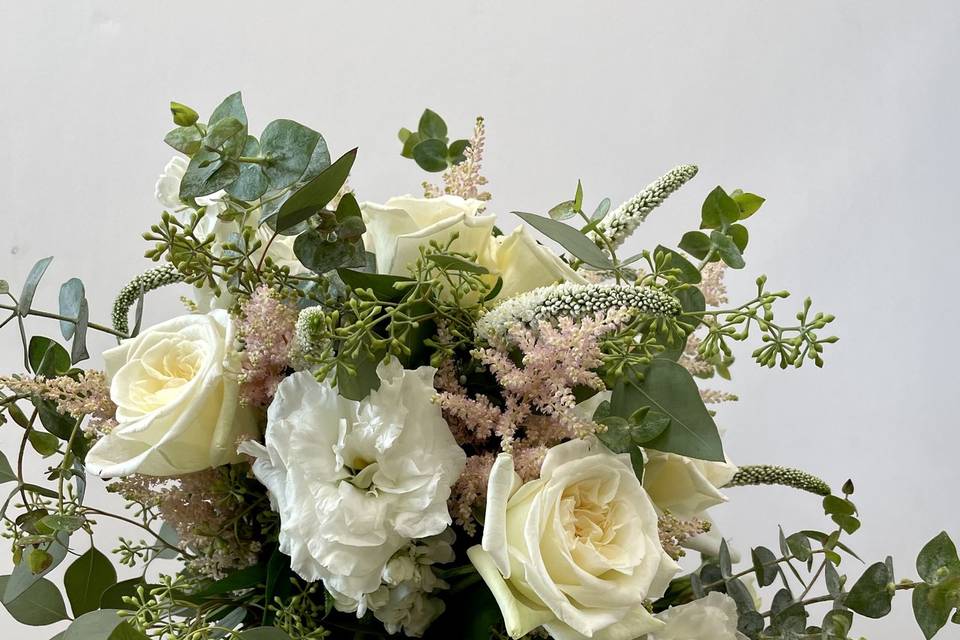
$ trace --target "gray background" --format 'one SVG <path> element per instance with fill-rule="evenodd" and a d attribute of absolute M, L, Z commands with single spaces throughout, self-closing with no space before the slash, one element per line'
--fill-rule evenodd
<path fill-rule="evenodd" d="M 171 153 L 160 140 L 170 126 L 165 102 L 175 98 L 208 113 L 222 96 L 242 88 L 254 131 L 276 117 L 290 117 L 321 130 L 335 151 L 361 147 L 352 182 L 361 200 L 417 191 L 421 173 L 398 155 L 397 128 L 412 125 L 425 105 L 443 114 L 455 133 L 468 134 L 474 114 L 486 115 L 490 132 L 486 168 L 504 228 L 516 224 L 509 210 L 542 210 L 569 195 L 582 177 L 590 204 L 607 195 L 618 203 L 675 164 L 696 162 L 702 173 L 643 226 L 633 246 L 675 241 L 697 223 L 700 200 L 717 183 L 766 195 L 768 205 L 749 223 L 752 239 L 745 270 L 729 277 L 734 300 L 749 296 L 755 275 L 769 273 L 772 286 L 795 292 L 782 315 L 789 319 L 805 294 L 838 317 L 834 329 L 843 339 L 828 352 L 825 370 L 760 371 L 743 348 L 731 387 L 743 400 L 720 411 L 729 453 L 736 462 L 803 466 L 837 485 L 852 476 L 865 526 L 850 542 L 870 562 L 892 553 L 903 576 L 911 574 L 916 551 L 941 528 L 960 536 L 956 496 L 956 373 L 960 352 L 956 339 L 956 151 L 960 129 L 956 115 L 960 6 L 953 1 L 739 2 L 405 2 L 138 3 L 89 1 L 3 3 L 0 13 L 3 98 L 0 102 L 0 275 L 18 286 L 36 258 L 56 255 L 38 302 L 53 307 L 58 282 L 79 275 L 86 283 L 94 317 L 106 321 L 114 293 L 146 265 L 139 236 L 160 214 L 153 197 L 153 181 Z M 786 490 L 743 487 L 715 515 L 735 543 L 776 545 L 776 526 L 826 528 L 817 499 Z M 858 624 L 855 631 L 875 639 L 918 638 L 907 597 L 900 596 L 887 622 Z M 8 327 L 0 338 L 3 369 L 19 369 L 17 332 Z M 148 322 L 178 312 L 175 294 L 150 298 Z M 0 612 L 0 626 L 22 638 L 48 638 L 53 632 L 21 628 Z M 9 452 L 18 434 L 7 425 L 0 443 Z"/>

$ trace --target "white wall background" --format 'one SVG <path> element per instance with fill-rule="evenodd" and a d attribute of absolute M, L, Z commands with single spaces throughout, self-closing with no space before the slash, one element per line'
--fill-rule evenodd
<path fill-rule="evenodd" d="M 154 178 L 171 154 L 160 139 L 170 126 L 165 103 L 175 98 L 208 113 L 221 97 L 242 88 L 254 130 L 276 117 L 290 117 L 321 130 L 335 151 L 361 147 L 352 182 L 361 199 L 381 200 L 393 194 L 417 191 L 421 173 L 401 157 L 394 133 L 430 105 L 465 135 L 477 113 L 488 117 L 487 172 L 504 227 L 514 226 L 513 209 L 541 210 L 568 196 L 582 177 L 590 203 L 608 195 L 617 203 L 677 163 L 699 163 L 701 174 L 651 218 L 634 245 L 673 242 L 697 223 L 700 199 L 716 184 L 751 189 L 769 198 L 761 214 L 752 220 L 747 269 L 729 278 L 734 298 L 747 297 L 759 272 L 796 293 L 785 318 L 808 292 L 820 308 L 834 312 L 841 342 L 828 352 L 825 370 L 764 371 L 751 364 L 744 348 L 732 387 L 743 400 L 722 410 L 729 454 L 739 463 L 775 463 L 805 467 L 837 485 L 852 476 L 865 527 L 851 542 L 869 562 L 891 553 L 906 576 L 921 545 L 943 528 L 960 537 L 956 505 L 958 422 L 955 411 L 957 344 L 957 173 L 960 6 L 951 0 L 891 1 L 511 2 L 135 2 L 87 0 L 71 2 L 4 2 L 0 11 L 0 195 L 0 275 L 18 286 L 36 258 L 56 255 L 39 301 L 53 307 L 59 282 L 76 275 L 86 282 L 94 317 L 107 320 L 113 294 L 146 265 L 139 236 L 160 213 L 152 194 Z M 716 512 L 722 528 L 740 544 L 776 544 L 776 528 L 827 527 L 814 497 L 774 488 L 731 489 L 731 503 Z M 907 597 L 900 596 L 884 624 L 862 623 L 854 631 L 880 639 L 918 638 Z M 19 369 L 17 332 L 9 326 L 0 337 L 2 370 Z M 49 638 L 52 631 L 22 628 L 0 611 L 0 627 L 23 639 Z M 174 294 L 149 299 L 148 322 L 177 311 Z M 14 446 L 15 426 L 0 432 L 5 451 Z"/>

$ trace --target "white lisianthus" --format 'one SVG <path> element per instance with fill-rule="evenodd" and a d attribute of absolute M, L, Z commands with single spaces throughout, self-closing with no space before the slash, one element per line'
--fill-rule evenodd
<path fill-rule="evenodd" d="M 176 155 L 167 163 L 155 186 L 155 195 L 158 202 L 181 222 L 185 224 L 196 210 L 189 204 L 179 200 L 180 186 L 188 164 L 188 159 Z M 205 208 L 205 214 L 196 227 L 196 233 L 199 238 L 214 237 L 212 251 L 219 252 L 222 244 L 231 240 L 231 236 L 241 231 L 238 222 L 221 220 L 219 216 L 228 208 L 222 200 L 227 192 L 221 190 L 213 194 L 196 198 L 196 204 Z M 279 266 L 286 266 L 294 276 L 308 271 L 296 257 L 293 247 L 295 236 L 273 235 L 273 231 L 267 226 L 259 226 L 259 213 L 255 212 L 247 218 L 247 225 L 256 226 L 256 236 L 262 246 L 253 255 L 254 259 L 259 259 L 263 251 Z M 219 296 L 214 296 L 213 291 L 205 287 L 194 287 L 194 299 L 199 311 L 205 312 L 215 308 L 228 308 L 235 302 L 229 293 L 224 292 Z"/>
<path fill-rule="evenodd" d="M 396 359 L 377 368 L 381 387 L 359 402 L 342 398 L 328 383 L 320 383 L 308 372 L 298 372 L 282 381 L 269 408 L 265 444 L 245 441 L 239 450 L 254 457 L 253 472 L 268 489 L 274 508 L 281 515 L 280 549 L 291 557 L 291 567 L 307 581 L 323 580 L 328 589 L 341 596 L 339 602 L 353 602 L 359 616 L 367 609 L 367 596 L 380 587 L 382 575 L 390 559 L 411 540 L 439 534 L 452 522 L 446 504 L 452 486 L 464 468 L 465 454 L 456 443 L 434 400 L 434 368 L 426 367 L 405 371 Z"/>
<path fill-rule="evenodd" d="M 719 489 L 729 483 L 738 470 L 729 460 L 722 462 L 708 461 L 690 458 L 676 454 L 645 449 L 646 458 L 643 474 L 643 485 L 654 502 L 658 507 L 682 518 L 690 518 L 700 516 L 706 509 L 728 501 Z"/>
<path fill-rule="evenodd" d="M 540 479 L 521 485 L 509 454 L 499 455 L 490 474 L 482 545 L 470 548 L 467 554 L 495 596 L 511 637 L 518 638 L 541 625 L 557 640 L 630 640 L 665 626 L 643 607 L 644 600 L 661 596 L 678 566 L 661 548 L 656 510 L 637 478 L 626 455 L 615 455 L 592 437 L 586 440 L 573 440 L 551 448 L 544 459 Z"/>
<path fill-rule="evenodd" d="M 86 457 L 87 470 L 103 477 L 119 477 L 136 473 L 152 476 L 166 476 L 190 473 L 237 461 L 236 444 L 239 439 L 255 436 L 257 430 L 254 413 L 239 405 L 234 323 L 225 311 L 181 316 L 151 327 L 103 354 L 112 400 L 117 406 L 116 418 L 118 425 L 93 446 Z"/>
<path fill-rule="evenodd" d="M 665 627 L 648 636 L 648 640 L 746 640 L 746 636 L 737 631 L 738 616 L 735 602 L 727 595 L 717 592 L 711 592 L 705 597 L 681 606 L 672 607 L 656 616 L 665 623 Z"/>
<path fill-rule="evenodd" d="M 378 274 L 409 275 L 420 254 L 420 248 L 433 240 L 445 245 L 455 233 L 458 237 L 451 246 L 452 251 L 476 254 L 478 263 L 503 279 L 503 287 L 498 295 L 503 299 L 532 289 L 562 281 L 582 283 L 584 279 L 547 248 L 539 244 L 522 225 L 505 237 L 492 237 L 496 216 L 479 213 L 485 203 L 478 200 L 466 200 L 457 196 L 446 195 L 437 198 L 393 197 L 383 205 L 365 202 L 360 205 L 367 230 L 363 237 L 366 248 L 375 254 Z"/>

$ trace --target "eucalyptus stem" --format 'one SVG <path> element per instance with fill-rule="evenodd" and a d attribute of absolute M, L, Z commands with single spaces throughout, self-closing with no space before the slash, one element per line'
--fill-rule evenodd
<path fill-rule="evenodd" d="M 30 309 L 27 313 L 28 315 L 69 322 L 75 325 L 77 324 L 77 319 L 54 313 Z M 87 327 L 122 339 L 129 338 L 127 334 L 97 323 L 88 322 Z M 17 307 L 0 303 L 0 309 L 12 311 L 18 311 Z"/>
<path fill-rule="evenodd" d="M 799 605 L 804 606 L 826 602 L 831 602 L 835 600 L 836 596 L 832 594 L 826 594 L 804 600 L 799 599 L 790 605 L 792 606 Z M 921 582 L 903 581 L 893 586 L 895 591 L 914 589 L 924 583 Z M 760 614 L 765 618 L 773 616 L 772 610 Z"/>

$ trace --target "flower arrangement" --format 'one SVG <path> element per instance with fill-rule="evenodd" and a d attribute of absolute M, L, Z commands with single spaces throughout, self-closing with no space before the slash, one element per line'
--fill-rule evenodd
<path fill-rule="evenodd" d="M 0 377 L 0 423 L 22 430 L 20 449 L 0 454 L 0 480 L 7 492 L 0 511 L 16 568 L 0 580 L 0 602 L 21 623 L 40 626 L 68 621 L 65 639 L 298 640 L 383 637 L 704 640 L 850 638 L 856 616 L 883 617 L 897 593 L 910 590 L 917 621 L 926 639 L 960 616 L 960 559 L 947 533 L 938 534 L 918 553 L 916 579 L 896 574 L 890 558 L 861 567 L 847 540 L 861 525 L 850 480 L 835 493 L 827 483 L 798 469 L 732 463 L 710 407 L 737 397 L 702 385 L 712 377 L 730 378 L 734 343 L 752 341 L 755 363 L 765 367 L 822 366 L 832 315 L 813 311 L 809 297 L 790 321 L 780 322 L 786 291 L 772 291 L 761 275 L 753 299 L 731 305 L 723 282 L 727 269 L 743 269 L 749 220 L 765 202 L 753 193 L 716 187 L 705 197 L 698 224 L 673 247 L 662 245 L 627 256 L 617 252 L 650 213 L 698 173 L 693 165 L 678 166 L 615 209 L 608 198 L 587 209 L 582 188 L 543 215 L 514 211 L 523 224 L 508 233 L 498 228 L 482 169 L 486 123 L 478 118 L 470 138 L 451 140 L 443 118 L 426 109 L 415 130 L 400 130 L 401 154 L 441 180 L 423 183 L 423 197 L 397 196 L 382 204 L 360 202 L 347 184 L 357 149 L 334 158 L 321 134 L 290 119 L 273 120 L 254 138 L 239 93 L 229 96 L 203 121 L 191 107 L 170 103 L 175 125 L 164 140 L 178 152 L 156 185 L 163 215 L 144 235 L 155 266 L 121 287 L 108 324 L 95 323 L 81 280 L 63 282 L 56 312 L 34 308 L 33 297 L 52 258 L 38 261 L 17 293 L 0 279 L 2 325 L 17 325 L 23 341 L 25 372 Z M 791 486 L 822 501 L 825 524 L 779 536 L 778 549 L 730 547 L 709 514 L 739 487 L 770 484 Z M 192 287 L 184 313 L 154 326 L 141 326 L 148 293 L 171 284 Z M 91 330 L 113 335 L 118 345 L 103 353 L 104 371 L 82 369 Z M 90 481 L 101 482 L 128 505 L 121 514 L 93 506 L 84 499 Z M 119 538 L 105 555 L 102 524 L 110 519 L 141 531 L 140 539 Z M 57 320 L 63 340 L 27 333 L 25 318 Z M 45 477 L 27 477 L 23 460 L 34 454 L 47 462 Z M 156 570 L 157 558 L 178 561 L 172 576 Z M 61 589 L 47 574 L 66 563 Z M 132 576 L 119 580 L 115 562 Z"/>

